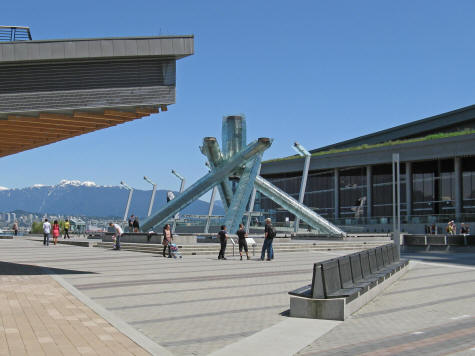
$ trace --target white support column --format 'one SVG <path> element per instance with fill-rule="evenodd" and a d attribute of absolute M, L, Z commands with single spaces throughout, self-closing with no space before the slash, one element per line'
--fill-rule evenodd
<path fill-rule="evenodd" d="M 405 172 L 406 188 L 406 213 L 407 221 L 409 222 L 411 218 L 412 214 L 412 192 L 413 188 L 412 167 L 412 162 L 405 162 L 405 166 L 406 174 Z"/>
<path fill-rule="evenodd" d="M 455 195 L 455 211 L 456 219 L 459 223 L 462 217 L 463 203 L 463 197 L 462 186 L 463 188 L 462 166 L 461 157 L 455 157 L 454 161 Z"/>
<path fill-rule="evenodd" d="M 304 147 L 297 142 L 295 142 L 293 146 L 293 147 L 300 155 L 305 157 L 302 177 L 300 189 L 299 194 L 299 204 L 303 204 L 305 193 L 309 168 L 310 165 L 311 155 Z M 297 234 L 299 227 L 299 219 L 295 217 L 294 230 Z"/>
<path fill-rule="evenodd" d="M 340 217 L 340 204 L 339 191 L 340 185 L 339 183 L 340 177 L 338 168 L 335 168 L 334 171 L 334 218 L 337 219 Z"/>
<path fill-rule="evenodd" d="M 398 251 L 398 256 L 400 256 L 400 162 L 399 153 L 393 153 L 392 158 L 392 172 L 393 210 L 393 240 L 397 247 Z"/>

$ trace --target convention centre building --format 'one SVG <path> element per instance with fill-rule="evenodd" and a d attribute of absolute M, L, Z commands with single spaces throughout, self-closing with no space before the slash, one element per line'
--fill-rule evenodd
<path fill-rule="evenodd" d="M 475 104 L 445 113 L 312 150 L 304 203 L 323 217 L 350 231 L 389 231 L 392 225 L 393 207 L 393 154 L 398 152 L 400 163 L 400 197 L 401 227 L 408 232 L 423 232 L 429 227 L 441 229 L 452 219 L 459 223 L 475 222 Z M 296 155 L 267 161 L 262 164 L 261 175 L 298 200 L 305 158 Z M 257 195 L 255 209 L 273 217 L 277 223 L 292 222 L 293 216 L 265 197 Z"/>

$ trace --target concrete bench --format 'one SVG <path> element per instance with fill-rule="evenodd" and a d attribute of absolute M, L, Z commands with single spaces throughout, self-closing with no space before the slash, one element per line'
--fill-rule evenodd
<path fill-rule="evenodd" d="M 340 320 L 344 320 L 346 314 L 345 305 L 349 304 L 360 305 L 362 301 L 355 303 L 366 294 L 371 295 L 362 299 L 370 301 L 376 294 L 371 290 L 378 289 L 383 284 L 390 280 L 394 275 L 399 274 L 404 267 L 408 265 L 408 261 L 399 259 L 397 245 L 389 244 L 349 255 L 320 262 L 314 264 L 311 284 L 289 292 L 291 299 L 291 316 Z M 352 307 L 348 309 L 354 311 Z"/>

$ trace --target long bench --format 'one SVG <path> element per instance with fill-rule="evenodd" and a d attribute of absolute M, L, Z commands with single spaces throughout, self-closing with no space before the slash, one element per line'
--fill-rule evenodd
<path fill-rule="evenodd" d="M 381 284 L 403 268 L 408 265 L 408 261 L 400 259 L 396 245 L 392 243 L 349 255 L 320 262 L 314 264 L 313 270 L 312 283 L 308 285 L 289 292 L 291 296 L 291 315 L 296 313 L 292 313 L 292 296 L 308 299 L 319 300 L 329 300 L 338 298 L 343 299 L 345 304 L 349 303 L 373 289 Z"/>

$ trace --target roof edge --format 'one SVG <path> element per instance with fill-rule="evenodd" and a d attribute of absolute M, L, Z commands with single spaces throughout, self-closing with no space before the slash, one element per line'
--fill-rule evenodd
<path fill-rule="evenodd" d="M 17 41 L 10 41 L 0 42 L 0 44 L 9 44 L 20 43 L 24 44 L 35 43 L 61 42 L 82 41 L 86 41 L 109 40 L 133 40 L 156 39 L 166 39 L 189 38 L 194 38 L 194 35 L 167 35 L 165 36 L 143 36 L 121 37 L 111 37 L 89 38 L 81 38 L 59 39 L 49 39 L 39 40 Z"/>
<path fill-rule="evenodd" d="M 329 145 L 310 150 L 310 153 L 314 153 L 327 150 L 359 141 L 363 139 L 368 139 L 395 131 L 412 127 L 419 125 L 423 123 L 426 123 L 450 116 L 462 113 L 463 112 L 471 110 L 475 110 L 475 104 L 468 106 L 452 110 L 444 113 L 431 116 L 407 123 L 399 125 L 386 129 L 363 135 L 350 139 L 342 141 Z"/>

